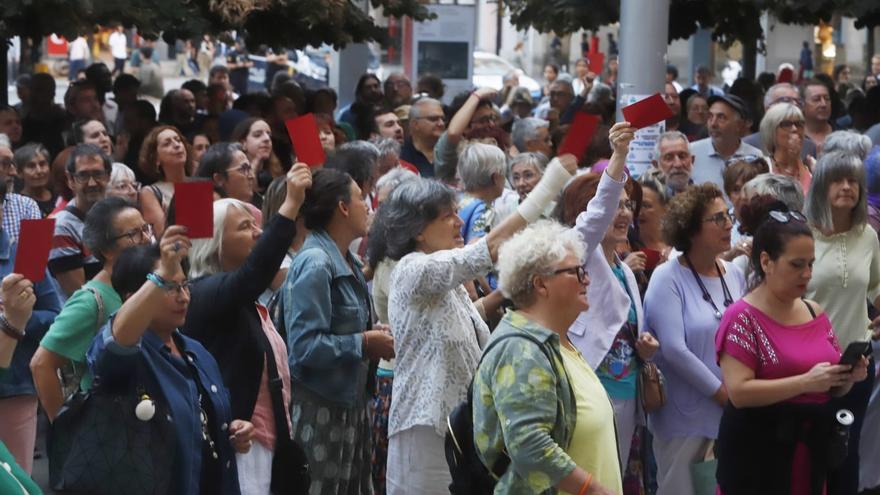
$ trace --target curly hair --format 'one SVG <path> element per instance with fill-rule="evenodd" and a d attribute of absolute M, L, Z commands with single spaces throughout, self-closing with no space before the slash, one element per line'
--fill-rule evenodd
<path fill-rule="evenodd" d="M 144 175 L 154 182 L 164 180 L 164 174 L 161 167 L 158 163 L 158 140 L 159 134 L 166 130 L 171 130 L 175 132 L 181 140 L 186 150 L 187 157 L 184 166 L 184 172 L 191 170 L 192 166 L 193 154 L 191 146 L 189 142 L 186 138 L 176 127 L 168 125 L 161 125 L 153 128 L 148 134 L 142 144 L 139 155 L 138 163 L 138 167 Z"/>
<path fill-rule="evenodd" d="M 714 183 L 708 183 L 690 185 L 683 191 L 672 198 L 667 206 L 667 212 L 661 226 L 664 242 L 678 250 L 686 253 L 690 250 L 693 237 L 699 234 L 702 228 L 704 216 L 709 205 L 714 199 L 723 197 L 721 190 Z"/>

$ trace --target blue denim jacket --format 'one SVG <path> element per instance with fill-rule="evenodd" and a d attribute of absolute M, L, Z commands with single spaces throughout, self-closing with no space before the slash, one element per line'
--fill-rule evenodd
<path fill-rule="evenodd" d="M 171 354 L 170 350 L 154 332 L 147 330 L 137 345 L 130 347 L 122 346 L 115 341 L 111 329 L 115 314 L 96 336 L 86 357 L 95 385 L 110 393 L 122 394 L 136 392 L 130 389 L 133 380 L 156 401 L 163 400 L 173 419 L 176 432 L 177 448 L 175 463 L 174 494 L 200 494 L 200 484 L 203 443 L 199 401 L 200 390 L 184 360 Z M 231 419 L 231 409 L 228 390 L 224 386 L 217 362 L 199 342 L 176 332 L 175 339 L 182 356 L 190 362 L 198 372 L 198 379 L 210 400 L 214 415 L 210 435 L 214 442 L 219 457 L 221 476 L 220 485 L 222 495 L 235 495 L 240 493 L 234 450 L 229 440 L 228 426 Z"/>
<path fill-rule="evenodd" d="M 36 300 L 31 317 L 28 322 L 25 329 L 26 336 L 16 347 L 8 372 L 0 381 L 0 398 L 21 395 L 36 395 L 35 389 L 29 365 L 30 361 L 38 346 L 40 341 L 60 311 L 61 305 L 58 296 L 47 271 L 44 279 L 34 284 L 34 289 Z M 17 244 L 11 243 L 6 230 L 0 230 L 0 279 L 12 272 L 15 264 L 15 253 Z"/>
<path fill-rule="evenodd" d="M 329 401 L 350 407 L 354 405 L 364 393 L 367 360 L 362 351 L 362 336 L 370 323 L 371 315 L 369 294 L 360 264 L 350 252 L 346 254 L 347 262 L 342 256 L 336 244 L 325 231 L 315 230 L 309 235 L 290 266 L 282 291 L 285 324 L 287 329 L 290 371 L 293 380 Z"/>

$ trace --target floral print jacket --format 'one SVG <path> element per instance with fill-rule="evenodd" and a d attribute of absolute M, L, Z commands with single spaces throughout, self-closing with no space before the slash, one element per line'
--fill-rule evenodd
<path fill-rule="evenodd" d="M 555 486 L 577 466 L 564 450 L 569 444 L 576 422 L 576 405 L 560 354 L 560 340 L 558 334 L 537 324 L 518 312 L 508 311 L 491 337 L 490 342 L 512 333 L 526 333 L 543 343 L 544 351 L 527 338 L 508 338 L 491 349 L 480 364 L 474 380 L 473 415 L 475 442 L 479 454 L 486 466 L 492 466 L 505 452 L 511 459 L 511 464 L 496 485 L 495 494 L 556 494 Z M 553 363 L 548 362 L 547 355 L 553 356 Z"/>

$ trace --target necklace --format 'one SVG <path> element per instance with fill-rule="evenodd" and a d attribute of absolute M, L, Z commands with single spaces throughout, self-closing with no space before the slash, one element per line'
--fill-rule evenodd
<path fill-rule="evenodd" d="M 715 318 L 719 320 L 722 318 L 722 314 L 715 303 L 704 284 L 701 278 L 695 269 L 687 254 L 682 255 L 686 262 L 698 284 L 701 290 L 703 298 L 706 301 L 713 307 Z M 729 307 L 733 300 L 719 266 L 715 260 L 715 267 L 720 279 L 724 296 L 724 300 L 723 303 L 725 308 Z"/>

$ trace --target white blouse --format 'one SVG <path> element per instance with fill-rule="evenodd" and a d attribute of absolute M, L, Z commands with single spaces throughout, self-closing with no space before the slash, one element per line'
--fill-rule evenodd
<path fill-rule="evenodd" d="M 389 436 L 416 426 L 432 426 L 441 437 L 445 432 L 447 415 L 466 398 L 467 389 L 480 360 L 481 350 L 489 336 L 489 330 L 477 311 L 462 283 L 487 273 L 493 265 L 485 238 L 462 248 L 440 251 L 429 254 L 415 252 L 401 258 L 391 276 L 388 312 L 396 356 L 394 381 L 388 428 Z"/>

